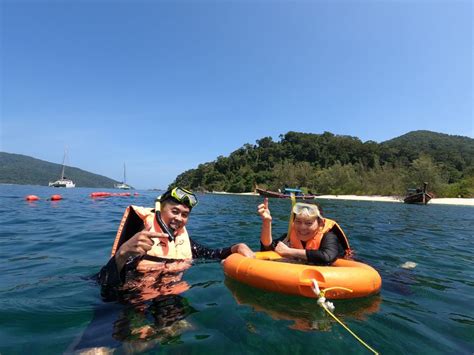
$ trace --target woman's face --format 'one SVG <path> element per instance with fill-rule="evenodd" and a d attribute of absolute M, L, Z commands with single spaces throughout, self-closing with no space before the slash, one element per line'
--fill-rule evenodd
<path fill-rule="evenodd" d="M 297 238 L 304 240 L 310 239 L 316 232 L 319 226 L 317 217 L 301 216 L 296 215 L 294 220 L 294 224 Z"/>

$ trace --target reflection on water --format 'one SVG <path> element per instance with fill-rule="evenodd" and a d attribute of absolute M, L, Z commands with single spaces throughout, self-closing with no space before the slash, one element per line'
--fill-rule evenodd
<path fill-rule="evenodd" d="M 238 304 L 250 306 L 253 310 L 267 314 L 273 319 L 278 320 L 285 320 L 292 321 L 288 328 L 304 331 L 328 331 L 335 323 L 317 304 L 316 299 L 285 295 L 267 292 L 238 282 L 227 277 L 225 280 L 225 285 L 231 292 Z M 369 298 L 345 300 L 339 300 L 335 302 L 336 308 L 335 314 L 343 320 L 346 318 L 364 320 L 368 314 L 378 312 L 382 298 L 378 295 Z"/>
<path fill-rule="evenodd" d="M 101 347 L 116 349 L 116 353 L 184 353 L 188 354 L 241 353 L 306 353 L 308 349 L 319 354 L 340 353 L 366 354 L 367 350 L 356 346 L 352 336 L 328 317 L 315 300 L 268 293 L 226 280 L 219 263 L 197 263 L 176 280 L 166 285 L 155 296 L 156 288 L 151 287 L 149 293 L 140 293 L 135 302 L 104 302 L 100 296 L 99 287 L 89 279 L 106 263 L 124 209 L 129 205 L 150 206 L 158 193 L 145 191 L 134 197 L 96 200 L 89 197 L 93 189 L 81 188 L 62 190 L 64 200 L 54 203 L 44 199 L 52 194 L 48 187 L 0 185 L 0 250 L 5 257 L 0 267 L 0 354 L 60 354 L 71 349 Z M 365 299 L 337 300 L 335 313 L 354 331 L 382 354 L 414 353 L 419 354 L 471 354 L 474 348 L 472 302 L 474 291 L 472 253 L 473 208 L 468 206 L 416 206 L 359 201 L 321 200 L 326 215 L 338 221 L 347 233 L 359 258 L 379 271 L 383 280 L 381 296 Z M 188 232 L 196 241 L 215 248 L 242 242 L 258 250 L 261 221 L 254 210 L 262 198 L 252 196 L 210 195 L 199 195 L 200 204 L 191 215 Z M 290 201 L 271 200 L 275 236 L 286 232 Z M 43 199 L 35 203 L 27 203 L 23 196 L 36 194 Z M 400 266 L 408 262 L 417 263 L 416 269 L 406 269 Z M 186 287 L 185 280 L 191 287 L 180 293 L 176 284 Z M 78 347 L 70 346 L 79 338 Z M 177 276 L 163 274 L 163 279 Z"/>
<path fill-rule="evenodd" d="M 134 306 L 130 306 L 123 309 L 114 323 L 113 338 L 121 342 L 134 344 L 143 343 L 140 347 L 149 346 L 154 346 L 157 344 L 165 344 L 179 342 L 181 334 L 185 331 L 191 329 L 191 324 L 184 319 L 191 314 L 197 312 L 189 303 L 186 298 L 179 295 L 169 295 L 156 298 L 145 307 L 138 308 Z"/>
<path fill-rule="evenodd" d="M 119 299 L 122 303 L 132 304 L 138 308 L 145 307 L 147 302 L 168 295 L 178 295 L 189 289 L 189 285 L 182 278 L 185 271 L 191 267 L 191 263 L 186 261 L 176 261 L 152 262 L 145 260 L 141 260 L 136 269 L 129 270 L 126 276 L 126 283 L 120 288 L 118 293 Z M 107 296 L 105 300 L 111 300 Z"/>
<path fill-rule="evenodd" d="M 181 294 L 189 288 L 188 282 L 182 280 L 184 272 L 190 267 L 190 263 L 181 262 L 167 263 L 160 266 L 154 262 L 153 270 L 147 269 L 145 274 L 135 270 L 127 276 L 129 280 L 114 293 L 104 292 L 106 302 L 118 302 L 120 307 L 111 313 L 110 307 L 98 306 L 94 313 L 94 318 L 84 333 L 82 337 L 74 347 L 73 351 L 77 352 L 110 350 L 120 348 L 127 352 L 139 352 L 154 348 L 159 345 L 179 343 L 181 334 L 187 330 L 191 330 L 192 326 L 185 318 L 192 314 L 197 312 Z M 106 328 L 112 337 L 96 338 L 99 330 L 103 333 Z"/>

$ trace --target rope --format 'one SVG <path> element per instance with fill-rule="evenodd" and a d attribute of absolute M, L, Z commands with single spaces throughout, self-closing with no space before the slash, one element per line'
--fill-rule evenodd
<path fill-rule="evenodd" d="M 369 350 L 375 354 L 378 355 L 378 352 L 371 347 L 358 336 L 347 326 L 333 314 L 329 308 L 333 308 L 331 309 L 334 310 L 334 305 L 330 302 L 326 300 L 325 296 L 325 292 L 334 289 L 343 289 L 348 291 L 353 292 L 352 290 L 342 287 L 334 287 L 328 288 L 324 290 L 320 290 L 316 280 L 314 279 L 312 280 L 314 288 L 312 288 L 318 297 L 318 304 L 332 317 L 345 329 L 363 345 Z"/>

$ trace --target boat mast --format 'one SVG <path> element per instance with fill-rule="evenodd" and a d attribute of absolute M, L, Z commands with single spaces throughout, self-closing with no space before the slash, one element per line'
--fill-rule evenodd
<path fill-rule="evenodd" d="M 126 184 L 126 166 L 124 162 L 124 176 L 123 183 Z"/>
<path fill-rule="evenodd" d="M 67 151 L 66 148 L 64 154 L 63 158 L 62 169 L 61 176 L 61 180 L 64 179 L 65 165 Z"/>

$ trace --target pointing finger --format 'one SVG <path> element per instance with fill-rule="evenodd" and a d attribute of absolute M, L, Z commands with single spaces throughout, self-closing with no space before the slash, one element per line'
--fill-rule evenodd
<path fill-rule="evenodd" d="M 162 237 L 162 233 L 155 232 L 149 231 L 142 231 L 141 234 L 149 239 L 153 238 L 157 238 Z"/>

